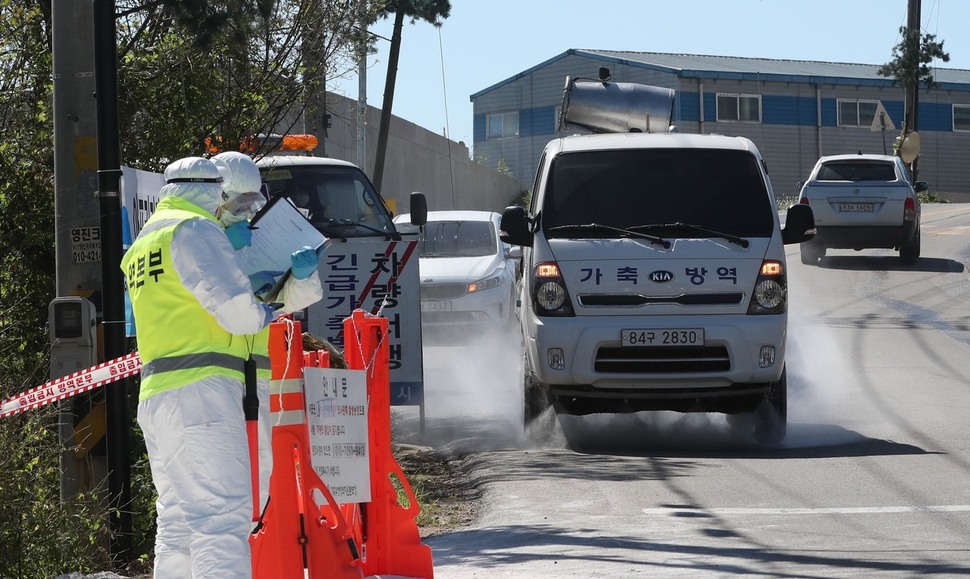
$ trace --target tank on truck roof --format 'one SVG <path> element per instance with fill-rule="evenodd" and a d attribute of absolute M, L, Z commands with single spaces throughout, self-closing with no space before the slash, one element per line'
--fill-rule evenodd
<path fill-rule="evenodd" d="M 621 83 L 609 82 L 609 71 L 601 69 L 600 80 L 566 77 L 558 129 L 562 130 L 573 126 L 580 127 L 595 133 L 624 133 L 628 132 L 651 133 L 668 133 L 673 112 L 674 90 L 666 88 L 634 83 Z"/>

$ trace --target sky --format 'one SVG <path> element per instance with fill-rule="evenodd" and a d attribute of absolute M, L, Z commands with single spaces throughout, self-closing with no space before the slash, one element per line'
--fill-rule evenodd
<path fill-rule="evenodd" d="M 572 49 L 637 51 L 857 63 L 880 65 L 891 61 L 893 48 L 900 41 L 899 28 L 907 23 L 908 0 L 451 0 L 451 13 L 438 29 L 425 21 L 404 24 L 392 113 L 438 134 L 473 145 L 473 110 L 470 96 Z M 970 69 L 970 0 L 921 0 L 922 33 L 935 35 L 950 55 L 949 63 L 935 62 L 936 67 Z M 370 106 L 382 107 L 390 42 L 379 38 L 376 53 L 368 58 L 367 99 Z M 354 99 L 358 98 L 358 78 L 354 76 L 328 85 L 328 89 Z M 370 27 L 370 31 L 386 39 L 391 38 L 393 19 L 385 19 Z"/>

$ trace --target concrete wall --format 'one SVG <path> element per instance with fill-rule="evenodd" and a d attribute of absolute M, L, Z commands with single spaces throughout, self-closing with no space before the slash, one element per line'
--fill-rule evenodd
<path fill-rule="evenodd" d="M 396 214 L 408 212 L 410 193 L 417 190 L 426 194 L 429 210 L 464 209 L 501 211 L 528 187 L 523 182 L 470 159 L 469 149 L 464 143 L 452 141 L 399 117 L 392 116 L 380 193 Z M 314 154 L 351 161 L 361 166 L 369 176 L 373 178 L 381 110 L 369 105 L 366 120 L 366 160 L 362 164 L 358 159 L 357 101 L 328 92 L 328 111 L 332 117 L 331 126 L 327 137 L 317 149 Z"/>

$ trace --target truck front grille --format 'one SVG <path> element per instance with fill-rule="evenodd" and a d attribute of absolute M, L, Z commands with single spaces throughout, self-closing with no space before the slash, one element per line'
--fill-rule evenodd
<path fill-rule="evenodd" d="M 617 347 L 600 347 L 596 353 L 595 368 L 596 372 L 607 373 L 633 373 L 650 374 L 669 373 L 722 372 L 730 369 L 730 359 L 725 346 L 706 346 L 700 347 L 621 348 Z"/>
<path fill-rule="evenodd" d="M 653 305 L 673 304 L 686 306 L 703 305 L 732 305 L 741 303 L 744 298 L 743 292 L 731 292 L 727 293 L 685 294 L 670 296 L 648 296 L 640 294 L 582 294 L 577 297 L 583 307 L 616 307 L 631 306 L 635 307 Z"/>

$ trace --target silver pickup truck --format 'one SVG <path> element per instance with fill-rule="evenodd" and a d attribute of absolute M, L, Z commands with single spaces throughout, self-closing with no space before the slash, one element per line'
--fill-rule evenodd
<path fill-rule="evenodd" d="M 817 233 L 813 239 L 800 245 L 801 262 L 808 265 L 816 265 L 829 248 L 836 248 L 860 250 L 866 248 L 888 248 L 898 250 L 900 259 L 905 263 L 915 263 L 920 256 L 920 202 L 918 194 L 927 190 L 927 183 L 922 181 L 912 183 L 907 169 L 900 157 L 874 154 L 846 154 L 820 157 L 806 182 L 800 185 L 799 203 L 812 206 Z"/>

